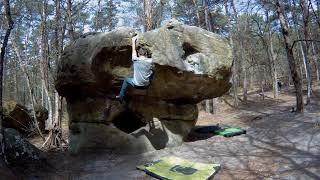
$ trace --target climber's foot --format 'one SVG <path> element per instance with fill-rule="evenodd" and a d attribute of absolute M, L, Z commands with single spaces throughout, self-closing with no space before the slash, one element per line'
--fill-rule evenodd
<path fill-rule="evenodd" d="M 121 102 L 121 103 L 125 103 L 124 99 L 125 98 L 119 95 L 118 94 L 115 98 Z"/>

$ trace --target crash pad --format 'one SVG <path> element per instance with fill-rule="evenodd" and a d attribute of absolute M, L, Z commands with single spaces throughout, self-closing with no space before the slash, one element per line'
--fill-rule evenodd
<path fill-rule="evenodd" d="M 230 137 L 239 135 L 244 134 L 246 134 L 246 130 L 240 128 L 234 127 L 229 127 L 211 126 L 203 126 L 205 127 L 200 127 L 196 129 L 195 128 L 195 132 L 200 133 L 204 133 L 204 134 L 208 133 L 212 133 L 216 135 L 220 135 L 226 137 Z"/>
<path fill-rule="evenodd" d="M 169 179 L 178 180 L 202 180 L 208 179 L 212 177 L 217 173 L 220 168 L 220 164 L 214 164 L 194 162 L 189 160 L 184 159 L 177 157 L 171 156 L 169 157 L 165 157 L 158 160 L 147 163 L 143 165 L 137 166 L 137 169 L 144 171 L 149 175 L 156 178 L 165 180 Z"/>
<path fill-rule="evenodd" d="M 230 137 L 239 135 L 244 134 L 246 134 L 246 130 L 244 130 L 240 128 L 226 128 L 219 130 L 213 132 L 217 135 L 220 135 L 226 137 Z"/>

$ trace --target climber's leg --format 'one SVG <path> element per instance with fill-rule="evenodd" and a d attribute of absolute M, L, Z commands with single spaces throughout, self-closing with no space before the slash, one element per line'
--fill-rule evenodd
<path fill-rule="evenodd" d="M 130 86 L 134 87 L 133 78 L 126 78 L 123 82 L 120 92 L 118 97 L 122 99 L 123 99 L 125 95 L 128 88 L 128 86 Z"/>

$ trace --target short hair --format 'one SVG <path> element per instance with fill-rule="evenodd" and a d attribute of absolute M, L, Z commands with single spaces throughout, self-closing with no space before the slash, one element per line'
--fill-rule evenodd
<path fill-rule="evenodd" d="M 151 54 L 150 50 L 144 47 L 138 47 L 138 51 L 137 49 L 138 53 L 138 55 L 141 56 L 145 56 L 149 58 L 151 58 Z"/>

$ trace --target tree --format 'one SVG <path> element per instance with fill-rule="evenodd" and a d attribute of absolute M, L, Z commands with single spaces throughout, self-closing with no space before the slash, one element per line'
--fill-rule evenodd
<path fill-rule="evenodd" d="M 273 40 L 273 28 L 272 23 L 275 19 L 270 15 L 270 11 L 268 7 L 264 7 L 265 9 L 265 20 L 264 22 L 263 17 L 259 16 L 253 17 L 252 19 L 254 23 L 255 23 L 257 27 L 255 30 L 256 34 L 258 35 L 262 42 L 265 51 L 269 61 L 268 62 L 269 66 L 270 76 L 272 79 L 272 86 L 273 90 L 274 98 L 277 98 L 279 94 L 278 83 L 278 75 L 276 67 L 276 64 L 277 54 L 274 49 Z M 262 6 L 264 6 L 263 3 Z"/>
<path fill-rule="evenodd" d="M 304 42 L 301 42 L 302 46 L 302 50 L 305 67 L 307 83 L 307 104 L 311 103 L 310 102 L 311 95 L 312 91 L 312 78 L 310 74 L 311 73 L 309 57 L 309 52 L 310 42 L 306 41 L 302 41 Z M 302 13 L 303 19 L 303 30 L 304 38 L 305 40 L 309 40 L 309 17 L 310 13 L 309 8 L 311 6 L 307 5 L 306 7 L 306 3 L 304 0 L 300 0 L 300 5 Z"/>
<path fill-rule="evenodd" d="M 246 67 L 244 51 L 243 44 L 243 38 L 241 33 L 240 35 L 241 29 L 241 23 L 239 22 L 239 18 L 238 13 L 236 9 L 236 7 L 233 0 L 231 0 L 231 6 L 233 10 L 234 15 L 236 23 L 237 32 L 239 33 L 238 36 L 239 39 L 238 40 L 240 49 L 239 53 L 240 53 L 241 62 L 241 66 L 243 75 L 243 100 L 246 104 L 247 100 L 248 89 L 247 76 L 247 71 Z M 247 28 L 246 23 L 246 18 L 243 20 L 245 21 L 244 24 L 245 25 L 244 28 L 245 29 Z"/>
<path fill-rule="evenodd" d="M 144 32 L 149 31 L 153 29 L 153 1 L 151 0 L 144 0 Z"/>
<path fill-rule="evenodd" d="M 232 87 L 234 102 L 234 107 L 238 107 L 238 103 L 237 88 L 237 61 L 236 56 L 233 56 L 232 76 Z M 230 33 L 229 37 L 230 41 L 230 43 L 232 50 L 233 54 L 235 55 L 236 53 L 234 45 L 234 35 L 232 29 L 231 22 L 231 18 L 232 20 L 231 14 L 228 7 L 228 0 L 224 0 L 224 5 L 226 14 L 228 17 L 228 32 Z"/>
<path fill-rule="evenodd" d="M 3 72 L 4 66 L 3 68 L 4 63 L 6 50 L 10 34 L 11 34 L 11 30 L 13 29 L 13 24 L 14 24 L 11 17 L 10 4 L 9 0 L 4 0 L 4 14 L 6 19 L 7 29 L 3 40 L 2 43 L 0 55 L 0 166 L 4 166 L 3 165 L 2 163 L 6 161 L 5 158 L 4 146 L 5 148 L 4 139 L 4 134 L 2 125 L 3 115 L 3 100 L 2 102 L 3 96 L 2 94 L 3 90 Z"/>
<path fill-rule="evenodd" d="M 70 40 L 70 42 L 74 42 L 75 38 L 74 27 L 73 23 L 72 4 L 72 0 L 67 0 L 67 21 L 68 21 L 67 25 L 68 29 L 68 33 Z"/>
<path fill-rule="evenodd" d="M 206 28 L 208 31 L 212 31 L 211 19 L 210 18 L 208 4 L 208 0 L 203 0 L 203 4 L 204 12 L 205 22 Z"/>
<path fill-rule="evenodd" d="M 107 30 L 110 31 L 114 29 L 118 21 L 118 20 L 116 17 L 117 9 L 116 4 L 112 1 L 114 0 L 106 0 L 104 1 L 98 0 L 96 11 L 95 15 L 92 20 L 93 24 L 90 26 L 96 31 L 101 31 L 103 32 Z"/>
<path fill-rule="evenodd" d="M 296 93 L 296 111 L 300 113 L 301 112 L 303 112 L 304 106 L 303 99 L 302 84 L 299 72 L 298 72 L 296 63 L 293 52 L 293 48 L 289 34 L 289 29 L 287 19 L 286 21 L 282 7 L 282 6 L 279 0 L 277 0 L 276 3 L 276 11 L 278 15 L 278 18 L 280 22 L 283 36 L 283 39 L 285 46 L 287 57 L 288 62 L 291 73 L 292 79 L 295 87 Z"/>

